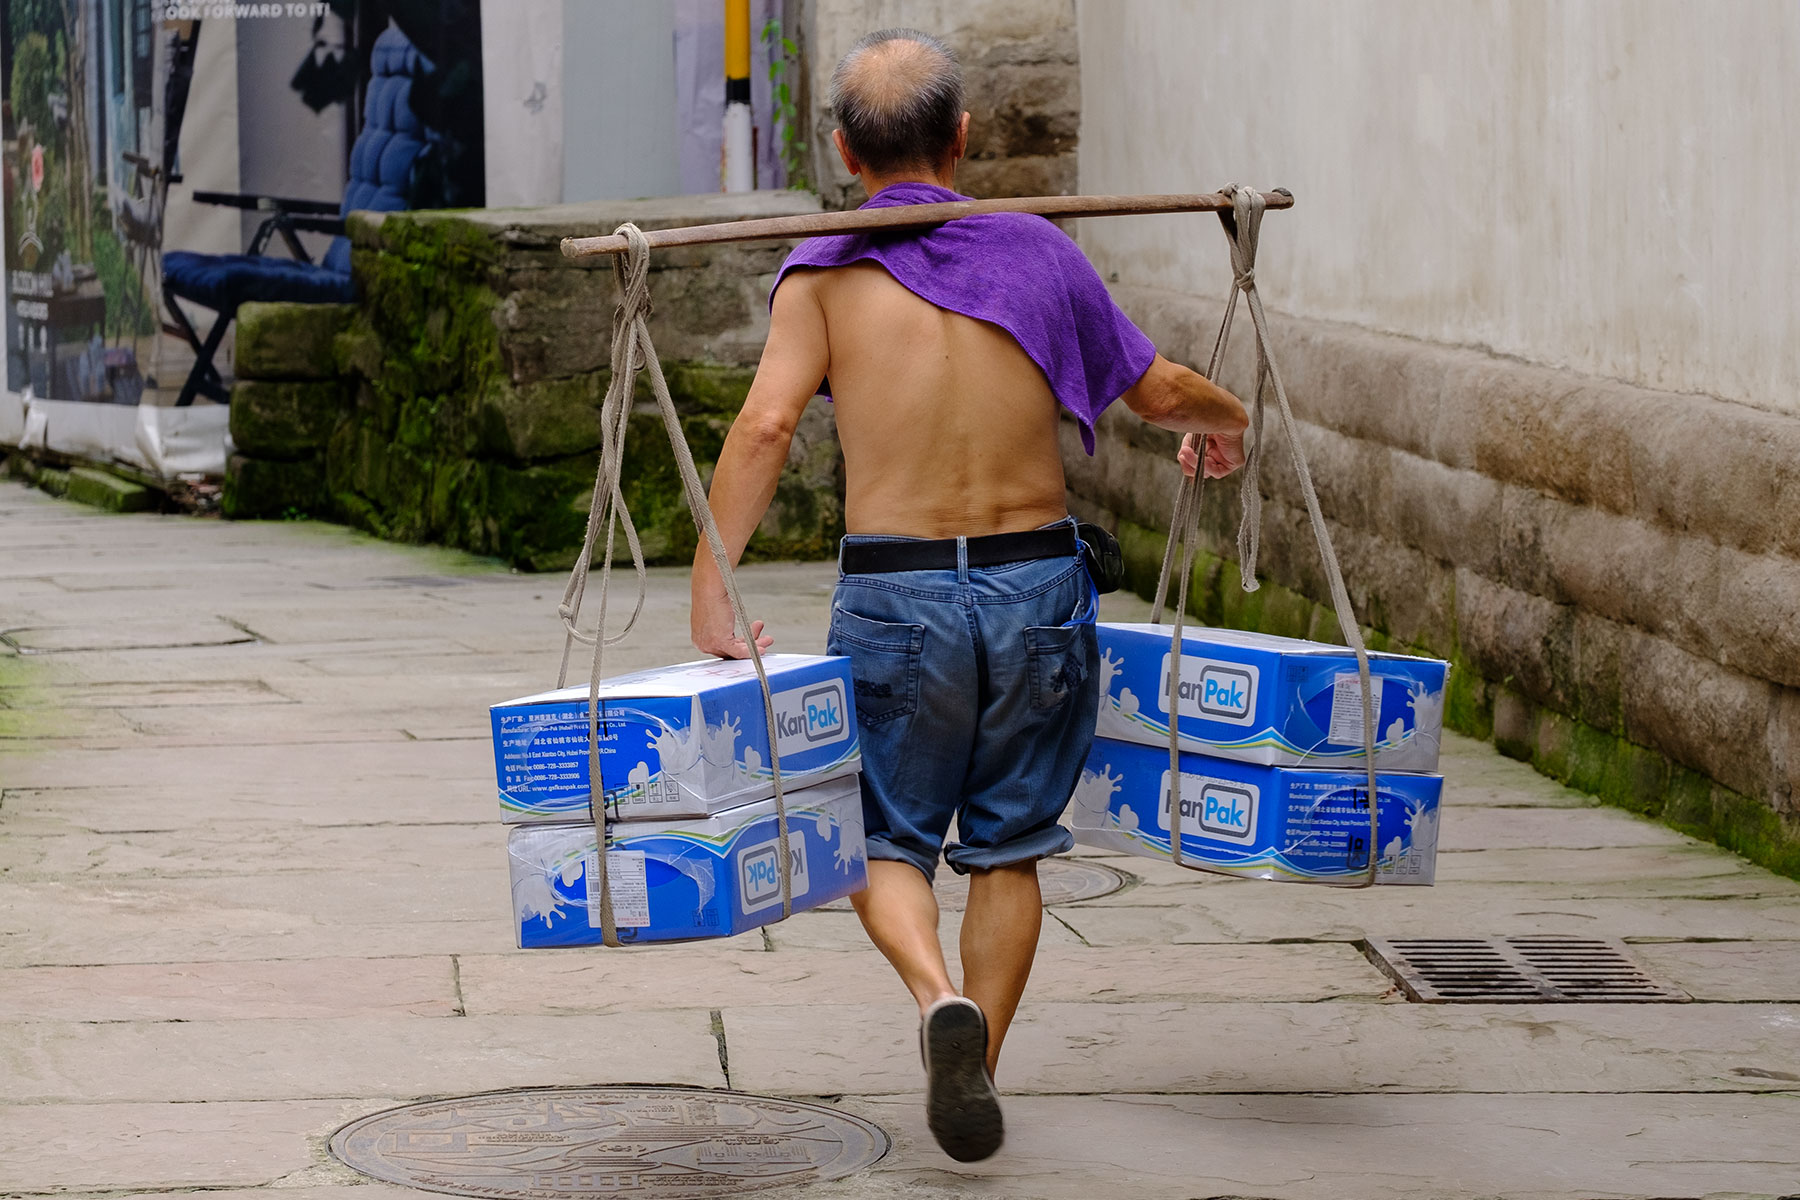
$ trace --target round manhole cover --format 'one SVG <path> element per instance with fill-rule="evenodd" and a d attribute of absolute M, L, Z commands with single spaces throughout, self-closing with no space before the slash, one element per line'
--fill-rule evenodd
<path fill-rule="evenodd" d="M 841 1178 L 877 1162 L 889 1149 L 888 1135 L 871 1123 L 827 1107 L 727 1092 L 655 1087 L 521 1090 L 422 1103 L 371 1114 L 340 1129 L 331 1140 L 332 1153 L 352 1168 L 386 1182 L 447 1194 L 524 1200 L 624 1196 L 655 1200 L 685 1200 Z"/>
<path fill-rule="evenodd" d="M 1119 891 L 1127 879 L 1121 872 L 1108 867 L 1078 859 L 1056 858 L 1040 862 L 1039 880 L 1044 906 L 1052 906 L 1097 898 Z"/>

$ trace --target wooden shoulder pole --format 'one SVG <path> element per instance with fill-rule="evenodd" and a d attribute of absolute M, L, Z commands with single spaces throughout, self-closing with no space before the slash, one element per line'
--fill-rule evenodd
<path fill-rule="evenodd" d="M 781 240 L 873 231 L 897 231 L 932 227 L 962 217 L 991 213 L 1016 212 L 1063 218 L 1219 211 L 1232 209 L 1232 199 L 1221 193 L 1108 196 L 1052 196 L 960 201 L 806 214 L 645 231 L 651 249 L 744 241 Z M 564 238 L 560 246 L 565 257 L 579 259 L 624 252 L 627 244 L 621 235 Z M 1285 189 L 1264 193 L 1267 209 L 1291 208 L 1294 199 Z"/>

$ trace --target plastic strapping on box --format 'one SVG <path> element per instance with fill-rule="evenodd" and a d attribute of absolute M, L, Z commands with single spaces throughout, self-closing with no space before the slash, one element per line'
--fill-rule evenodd
<path fill-rule="evenodd" d="M 601 411 L 602 446 L 583 544 L 558 611 L 565 628 L 565 645 L 557 686 L 564 684 L 574 642 L 593 645 L 589 684 L 588 719 L 589 804 L 596 835 L 596 881 L 588 880 L 590 904 L 599 908 L 603 945 L 619 947 L 608 872 L 607 819 L 599 760 L 598 690 L 605 647 L 623 639 L 642 610 L 645 598 L 645 570 L 641 546 L 620 489 L 626 435 L 638 372 L 646 371 L 669 437 L 690 512 L 719 569 L 738 628 L 747 645 L 762 694 L 780 846 L 788 846 L 788 822 L 771 691 L 764 665 L 719 531 L 649 334 L 648 243 L 637 226 L 627 222 L 614 231 L 627 239 L 630 249 L 613 259 L 621 294 L 612 322 L 611 377 Z M 624 629 L 608 637 L 605 622 L 616 531 L 622 524 L 638 581 L 637 603 Z M 590 635 L 578 630 L 578 617 L 601 525 L 606 527 L 595 631 Z M 792 860 L 784 855 L 780 879 L 783 920 L 792 915 Z"/>
<path fill-rule="evenodd" d="M 1256 336 L 1256 375 L 1252 406 L 1252 428 L 1241 487 L 1243 516 L 1238 535 L 1241 584 L 1245 591 L 1254 591 L 1261 516 L 1260 469 L 1266 392 L 1271 384 L 1277 400 L 1287 444 L 1319 549 L 1341 635 L 1357 657 L 1369 817 L 1366 869 L 1356 888 L 1375 884 L 1379 859 L 1378 816 L 1379 797 L 1374 751 L 1376 718 L 1368 657 L 1297 433 L 1296 420 L 1274 361 L 1264 310 L 1255 284 L 1254 266 L 1265 201 L 1259 192 L 1233 184 L 1220 190 L 1233 198 L 1233 209 L 1218 213 L 1229 241 L 1234 278 L 1206 375 L 1215 380 L 1221 368 L 1240 292 L 1245 296 Z M 1174 602 L 1166 703 L 1169 716 L 1170 785 L 1165 799 L 1172 861 L 1181 866 L 1179 701 L 1183 618 L 1190 593 L 1193 561 L 1199 538 L 1199 512 L 1205 472 L 1206 437 L 1198 439 L 1199 464 L 1193 476 L 1181 475 L 1174 502 L 1171 527 L 1153 602 L 1152 623 L 1160 623 L 1172 576 L 1179 586 Z"/>

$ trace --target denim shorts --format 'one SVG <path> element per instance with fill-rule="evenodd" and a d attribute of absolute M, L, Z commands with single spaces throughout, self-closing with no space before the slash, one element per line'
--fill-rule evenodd
<path fill-rule="evenodd" d="M 863 762 L 862 790 L 869 857 L 908 862 L 932 879 L 940 852 L 958 873 L 1019 863 L 1070 850 L 1073 836 L 1059 824 L 1095 732 L 1098 658 L 1094 621 L 1097 598 L 1082 558 L 1078 555 L 984 567 L 847 575 L 839 573 L 827 653 L 850 657 Z M 911 540 L 851 534 L 844 544 Z M 952 817 L 956 819 L 960 841 L 943 848 Z"/>

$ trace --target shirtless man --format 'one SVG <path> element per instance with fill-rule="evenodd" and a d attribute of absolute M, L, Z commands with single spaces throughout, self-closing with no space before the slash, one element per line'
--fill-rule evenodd
<path fill-rule="evenodd" d="M 1116 396 L 1144 420 L 1187 435 L 1179 458 L 1191 475 L 1204 434 L 1208 477 L 1241 466 L 1245 409 L 1233 395 L 1158 353 L 1114 306 L 1081 252 L 1047 221 L 1012 215 L 966 219 L 924 234 L 814 239 L 793 252 L 773 293 L 770 330 L 755 380 L 718 458 L 710 499 L 734 562 L 771 502 L 799 418 L 828 376 L 846 468 L 846 529 L 827 651 L 850 657 L 862 750 L 869 884 L 854 903 L 871 940 L 893 965 L 921 1009 L 929 1126 L 946 1153 L 963 1162 L 991 1156 L 1004 1136 L 992 1074 L 1032 964 L 1042 919 L 1036 860 L 1071 848 L 1072 836 L 1059 824 L 1092 738 L 1098 702 L 1093 590 L 1068 516 L 1058 434 L 1060 407 L 1070 408 L 1091 438 L 1092 419 Z M 888 30 L 863 38 L 836 69 L 831 90 L 838 152 L 876 205 L 945 199 L 969 133 L 959 68 L 941 42 L 915 31 Z M 693 568 L 692 634 L 699 649 L 724 657 L 746 657 L 716 568 L 703 546 Z M 953 815 L 960 839 L 943 856 L 971 879 L 960 944 L 963 990 L 953 987 L 941 945 L 931 880 Z M 764 650 L 773 643 L 760 622 L 751 630 Z"/>

